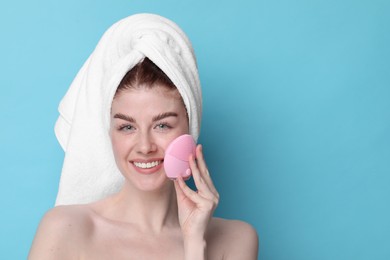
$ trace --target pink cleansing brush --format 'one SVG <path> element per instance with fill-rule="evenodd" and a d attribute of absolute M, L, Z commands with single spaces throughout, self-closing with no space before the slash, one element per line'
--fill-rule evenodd
<path fill-rule="evenodd" d="M 166 150 L 164 158 L 164 167 L 167 177 L 171 179 L 175 179 L 179 176 L 183 176 L 183 179 L 188 179 L 191 174 L 189 163 L 189 157 L 192 153 L 195 158 L 196 143 L 191 135 L 186 134 L 178 137 L 171 142 Z"/>

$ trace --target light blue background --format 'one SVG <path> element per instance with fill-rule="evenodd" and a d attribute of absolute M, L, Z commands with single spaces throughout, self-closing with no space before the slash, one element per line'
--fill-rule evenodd
<path fill-rule="evenodd" d="M 0 3 L 0 74 L 1 97 L 0 102 L 0 171 L 1 175 L 0 218 L 0 259 L 25 259 L 40 218 L 54 204 L 62 163 L 63 153 L 54 136 L 53 127 L 58 114 L 57 105 L 77 72 L 95 46 L 102 33 L 114 22 L 128 15 L 140 12 L 155 12 L 176 21 L 190 36 L 197 54 L 204 95 L 204 112 L 201 138 L 211 171 L 221 195 L 217 216 L 245 220 L 256 228 L 260 237 L 260 260 L 287 260 L 390 259 L 390 0 L 258 0 L 226 1 L 186 0 L 146 1 L 75 1 L 24 0 Z"/>

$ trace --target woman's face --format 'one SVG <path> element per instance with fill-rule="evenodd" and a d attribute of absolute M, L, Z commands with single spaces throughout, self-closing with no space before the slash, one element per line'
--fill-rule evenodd
<path fill-rule="evenodd" d="M 120 92 L 114 99 L 112 103 L 110 135 L 114 154 L 117 166 L 124 176 L 132 185 L 141 190 L 155 190 L 163 186 L 170 181 L 165 174 L 163 166 L 163 161 L 165 150 L 171 141 L 182 134 L 187 134 L 189 130 L 186 110 L 177 90 L 170 90 L 163 86 L 156 86 L 150 89 L 141 87 Z"/>

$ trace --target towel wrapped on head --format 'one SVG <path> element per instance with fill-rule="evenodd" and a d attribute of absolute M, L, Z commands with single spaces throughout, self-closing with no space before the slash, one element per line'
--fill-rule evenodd
<path fill-rule="evenodd" d="M 64 162 L 57 196 L 56 205 L 81 204 L 92 202 L 101 199 L 118 191 L 121 187 L 124 180 L 115 163 L 109 136 L 110 118 L 110 110 L 112 101 L 117 88 L 122 79 L 127 72 L 146 57 L 154 63 L 167 75 L 177 88 L 183 100 L 188 113 L 190 134 L 197 140 L 200 128 L 202 101 L 200 84 L 195 56 L 190 41 L 181 29 L 173 22 L 163 17 L 152 14 L 137 14 L 121 20 L 113 25 L 106 31 L 93 52 L 82 67 L 59 105 L 59 111 L 60 115 L 56 123 L 55 132 L 58 140 L 65 152 Z"/>

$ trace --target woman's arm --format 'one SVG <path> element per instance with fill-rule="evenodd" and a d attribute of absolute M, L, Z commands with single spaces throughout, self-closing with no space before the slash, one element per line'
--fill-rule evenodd
<path fill-rule="evenodd" d="M 185 260 L 198 260 L 207 259 L 207 249 L 206 240 L 202 237 L 198 237 L 200 238 L 196 238 L 186 239 L 184 240 L 184 244 Z"/>
<path fill-rule="evenodd" d="M 202 147 L 198 146 L 196 150 L 196 155 L 197 161 L 190 157 L 190 165 L 197 191 L 191 190 L 180 177 L 176 182 L 175 180 L 175 186 L 177 194 L 179 214 L 179 218 L 182 230 L 184 242 L 185 260 L 190 260 L 194 259 L 199 260 L 207 258 L 207 246 L 205 237 L 214 211 L 218 204 L 219 200 L 219 195 L 212 181 L 203 156 Z M 259 241 L 257 232 L 251 225 L 243 221 L 231 220 L 221 220 L 214 222 L 214 229 L 209 231 L 223 235 L 218 239 L 218 244 L 213 244 L 223 255 L 224 259 L 256 260 L 258 256 Z M 219 228 L 215 229 L 216 225 Z"/>
<path fill-rule="evenodd" d="M 182 231 L 184 243 L 185 256 L 185 260 L 195 259 L 199 260 L 206 259 L 206 252 L 207 247 L 205 238 L 208 225 L 215 209 L 217 207 L 219 200 L 219 195 L 213 184 L 202 153 L 202 146 L 198 145 L 196 149 L 196 155 L 197 161 L 192 157 L 190 157 L 190 166 L 197 191 L 194 191 L 187 186 L 182 178 L 179 177 L 175 182 L 175 187 L 177 195 L 178 210 L 179 214 L 179 219 Z"/>

